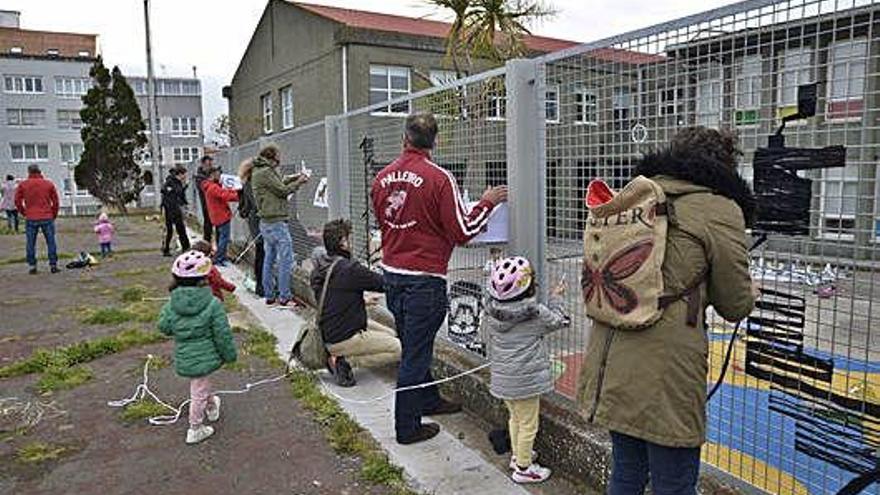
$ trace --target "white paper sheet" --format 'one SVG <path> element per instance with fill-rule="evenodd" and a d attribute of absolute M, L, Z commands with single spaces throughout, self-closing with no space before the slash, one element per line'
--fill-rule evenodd
<path fill-rule="evenodd" d="M 470 244 L 480 244 L 503 243 L 508 242 L 509 232 L 509 211 L 507 203 L 503 203 L 494 210 L 487 226 L 486 230 L 470 241 Z M 478 203 L 476 202 L 469 203 L 469 209 Z"/>

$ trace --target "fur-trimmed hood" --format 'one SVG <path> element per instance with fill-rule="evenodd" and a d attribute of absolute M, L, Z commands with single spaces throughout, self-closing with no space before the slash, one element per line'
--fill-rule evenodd
<path fill-rule="evenodd" d="M 756 207 L 756 202 L 750 186 L 739 174 L 725 165 L 704 157 L 681 153 L 677 153 L 667 150 L 653 152 L 645 155 L 635 168 L 634 175 L 643 175 L 650 178 L 656 176 L 662 175 L 690 182 L 711 189 L 714 193 L 728 198 L 735 202 L 741 209 L 747 227 L 751 227 L 755 217 Z"/>

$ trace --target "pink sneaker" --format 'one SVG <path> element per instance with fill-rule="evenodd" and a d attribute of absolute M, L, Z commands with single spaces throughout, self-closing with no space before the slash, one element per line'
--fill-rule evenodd
<path fill-rule="evenodd" d="M 550 477 L 552 471 L 548 468 L 543 467 L 533 462 L 529 467 L 524 470 L 521 470 L 517 467 L 513 472 L 511 477 L 513 481 L 519 484 L 536 483 L 540 483 L 546 480 Z"/>

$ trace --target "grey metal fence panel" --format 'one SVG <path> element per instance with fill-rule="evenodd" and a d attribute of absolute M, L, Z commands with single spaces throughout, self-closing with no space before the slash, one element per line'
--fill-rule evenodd
<path fill-rule="evenodd" d="M 808 236 L 773 235 L 753 259 L 753 277 L 765 286 L 805 299 L 804 323 L 786 325 L 787 339 L 769 337 L 750 324 L 733 344 L 732 364 L 717 396 L 708 404 L 709 432 L 702 459 L 770 493 L 834 493 L 853 477 L 876 467 L 880 416 L 880 355 L 875 328 L 880 316 L 875 307 L 880 293 L 875 287 L 880 219 L 877 197 L 878 107 L 878 5 L 871 1 L 748 1 L 545 57 L 546 174 L 548 278 L 578 280 L 582 254 L 581 237 L 586 214 L 583 199 L 588 181 L 599 177 L 619 189 L 631 178 L 633 167 L 642 154 L 666 144 L 681 128 L 696 125 L 735 130 L 743 152 L 739 171 L 751 182 L 755 152 L 779 126 L 783 117 L 797 110 L 797 86 L 818 82 L 817 116 L 787 126 L 786 147 L 846 146 L 846 168 L 800 172 L 814 181 Z M 576 320 L 572 330 L 550 339 L 560 375 L 558 393 L 574 399 L 581 361 L 596 357 L 584 355 L 590 331 L 577 290 L 567 295 Z M 718 379 L 733 327 L 710 312 L 707 333 L 709 360 L 707 387 Z M 755 316 L 770 316 L 756 309 Z"/>

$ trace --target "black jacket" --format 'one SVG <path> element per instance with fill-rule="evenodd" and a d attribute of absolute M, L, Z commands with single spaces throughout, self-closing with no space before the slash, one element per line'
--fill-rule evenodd
<path fill-rule="evenodd" d="M 209 173 L 203 171 L 202 166 L 197 166 L 194 175 L 194 186 L 198 194 L 201 205 L 203 212 L 204 217 L 207 219 L 207 204 L 205 199 L 204 192 L 201 186 L 203 181 L 209 179 Z"/>
<path fill-rule="evenodd" d="M 260 218 L 258 212 L 250 180 L 243 184 L 243 188 L 239 197 L 238 210 L 240 217 L 247 220 L 249 231 L 251 238 L 255 238 L 259 233 Z"/>
<path fill-rule="evenodd" d="M 357 262 L 350 259 L 350 255 L 330 256 L 322 252 L 314 257 L 315 265 L 310 277 L 310 284 L 316 299 L 320 299 L 322 289 L 327 271 L 336 257 L 341 257 L 331 276 L 322 315 L 319 323 L 325 343 L 329 345 L 341 342 L 366 329 L 367 325 L 367 316 L 366 307 L 363 297 L 365 291 L 384 292 L 382 276 Z"/>
<path fill-rule="evenodd" d="M 186 187 L 176 176 L 169 175 L 166 179 L 161 192 L 162 196 L 162 205 L 167 215 L 178 215 L 182 213 L 181 208 L 188 203 L 186 199 Z"/>

